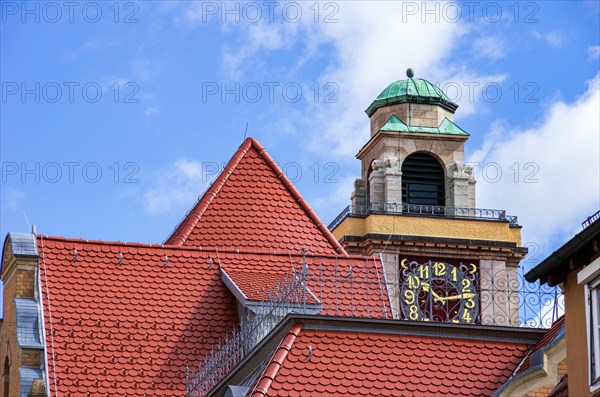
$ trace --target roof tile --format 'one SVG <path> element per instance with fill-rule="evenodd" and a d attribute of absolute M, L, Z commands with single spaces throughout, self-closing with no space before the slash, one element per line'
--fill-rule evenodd
<path fill-rule="evenodd" d="M 85 393 L 119 395 L 171 395 L 185 392 L 185 364 L 197 365 L 219 336 L 230 330 L 237 322 L 237 313 L 233 296 L 220 281 L 217 267 L 208 269 L 208 252 L 188 251 L 194 262 L 182 260 L 183 256 L 171 249 L 156 247 L 127 247 L 119 243 L 88 243 L 83 241 L 75 243 L 56 238 L 40 237 L 42 291 L 44 299 L 44 313 L 48 354 L 51 394 Z M 169 254 L 169 268 L 164 268 L 139 257 L 142 250 L 156 260 Z M 131 250 L 123 264 L 119 265 L 111 248 Z M 77 260 L 73 261 L 73 245 L 79 250 Z"/>
<path fill-rule="evenodd" d="M 219 176 L 181 223 L 166 241 L 167 244 L 208 247 L 222 249 L 263 250 L 298 253 L 304 248 L 315 254 L 328 255 L 347 254 L 335 238 L 302 197 L 281 169 L 255 139 L 250 138 L 245 141 Z"/>
<path fill-rule="evenodd" d="M 489 340 L 445 338 L 416 335 L 338 331 L 321 329 L 316 330 L 303 328 L 297 336 L 277 374 L 270 374 L 271 384 L 267 390 L 253 390 L 252 397 L 283 395 L 294 389 L 302 396 L 311 396 L 315 394 L 307 385 L 313 385 L 317 394 L 336 395 L 386 396 L 401 395 L 452 395 L 457 396 L 490 395 L 504 383 L 516 366 L 515 358 L 520 359 L 525 355 L 530 345 Z M 306 358 L 309 344 L 315 353 L 309 362 Z M 441 355 L 438 348 L 441 343 L 451 348 Z M 367 340 L 382 348 L 376 350 L 367 348 Z M 474 368 L 490 368 L 489 376 Z M 343 352 L 342 359 L 337 358 L 339 352 Z M 490 351 L 483 355 L 482 350 Z M 472 347 L 477 353 L 471 353 Z"/>

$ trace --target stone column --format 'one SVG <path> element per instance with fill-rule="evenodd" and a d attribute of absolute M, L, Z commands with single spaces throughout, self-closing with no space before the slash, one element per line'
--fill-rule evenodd
<path fill-rule="evenodd" d="M 476 209 L 475 190 L 475 186 L 476 182 L 474 176 L 475 175 L 471 175 L 468 182 L 468 207 L 472 209 Z"/>
<path fill-rule="evenodd" d="M 384 178 L 384 192 L 385 202 L 390 204 L 393 203 L 402 204 L 402 173 L 399 168 L 400 160 L 396 157 L 389 157 L 385 159 Z"/>
<path fill-rule="evenodd" d="M 446 181 L 447 188 L 446 191 L 446 206 L 451 207 L 470 207 L 470 194 L 473 196 L 472 199 L 474 205 L 474 184 L 473 189 L 471 193 L 469 184 L 473 171 L 471 166 L 466 165 L 462 162 L 455 162 L 448 165 L 448 177 Z"/>
<path fill-rule="evenodd" d="M 350 199 L 353 206 L 366 206 L 367 204 L 366 193 L 365 188 L 365 184 L 363 179 L 356 179 L 354 182 L 354 189 L 351 195 Z"/>
<path fill-rule="evenodd" d="M 376 203 L 384 203 L 385 199 L 384 179 L 383 160 L 374 160 L 372 163 L 372 171 L 369 176 L 369 192 L 370 194 L 369 201 L 371 204 Z M 379 210 L 383 210 L 383 205 L 381 208 L 375 207 L 372 209 Z"/>

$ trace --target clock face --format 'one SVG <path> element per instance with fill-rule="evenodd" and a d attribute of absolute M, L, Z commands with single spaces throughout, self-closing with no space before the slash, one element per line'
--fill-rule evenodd
<path fill-rule="evenodd" d="M 411 261 L 402 258 L 400 265 L 400 309 L 402 318 L 415 321 L 449 322 L 458 323 L 477 323 L 479 319 L 479 297 L 477 293 L 478 281 L 478 268 L 476 264 L 470 262 L 453 264 L 448 262 L 431 260 L 423 261 Z"/>

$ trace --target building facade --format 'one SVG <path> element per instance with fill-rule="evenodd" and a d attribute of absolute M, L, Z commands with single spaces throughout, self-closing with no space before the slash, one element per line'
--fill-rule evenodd
<path fill-rule="evenodd" d="M 551 255 L 525 275 L 529 281 L 538 281 L 542 284 L 561 285 L 565 297 L 566 329 L 566 343 L 568 370 L 568 380 L 565 385 L 569 395 L 586 397 L 600 395 L 600 211 L 583 223 L 584 229 L 568 241 Z"/>
<path fill-rule="evenodd" d="M 452 121 L 457 106 L 428 81 L 413 78 L 412 72 L 407 79 L 389 85 L 367 110 L 371 120 L 371 137 L 358 156 L 363 165 L 361 178 L 356 181 L 351 206 L 328 229 L 268 153 L 253 137 L 244 141 L 220 175 L 162 244 L 111 242 L 48 236 L 36 232 L 7 234 L 3 248 L 1 273 L 4 284 L 4 314 L 0 354 L 5 366 L 1 396 L 257 396 L 379 396 L 402 395 L 504 396 L 516 391 L 533 396 L 555 388 L 563 364 L 561 322 L 541 309 L 558 296 L 555 288 L 526 289 L 517 267 L 527 251 L 520 245 L 520 225 L 503 211 L 476 209 L 473 172 L 464 162 L 464 143 L 469 136 Z M 541 364 L 544 368 L 543 379 L 531 380 Z"/>

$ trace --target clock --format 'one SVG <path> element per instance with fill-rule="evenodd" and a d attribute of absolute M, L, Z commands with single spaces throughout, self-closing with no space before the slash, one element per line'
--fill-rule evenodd
<path fill-rule="evenodd" d="M 452 263 L 436 260 L 416 260 L 402 259 L 400 263 L 400 307 L 401 317 L 408 320 L 417 321 L 450 322 L 455 323 L 479 323 L 478 269 L 475 263 Z"/>

